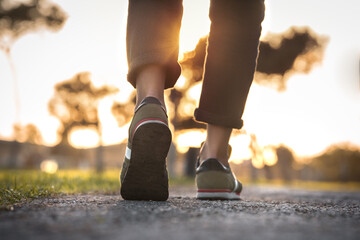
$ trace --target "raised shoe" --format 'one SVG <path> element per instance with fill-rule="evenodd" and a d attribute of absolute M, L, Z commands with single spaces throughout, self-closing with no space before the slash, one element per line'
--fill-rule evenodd
<path fill-rule="evenodd" d="M 121 185 L 121 196 L 127 200 L 148 200 L 163 201 L 167 200 L 169 194 L 168 189 L 168 175 L 166 167 L 166 159 L 172 139 L 171 132 L 168 126 L 168 120 L 166 111 L 160 102 L 155 97 L 146 97 L 136 110 L 129 129 L 129 136 L 123 165 L 120 177 Z"/>

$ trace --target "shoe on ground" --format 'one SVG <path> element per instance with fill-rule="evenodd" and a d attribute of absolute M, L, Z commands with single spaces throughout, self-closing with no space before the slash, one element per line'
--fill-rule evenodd
<path fill-rule="evenodd" d="M 242 185 L 237 179 L 229 167 L 227 167 L 220 162 L 214 158 L 210 158 L 205 160 L 200 164 L 198 159 L 196 171 L 197 198 L 197 199 L 212 200 L 239 200 L 242 189 Z M 231 148 L 229 148 L 229 149 L 231 153 Z"/>
<path fill-rule="evenodd" d="M 168 188 L 168 175 L 166 167 L 166 159 L 172 139 L 171 132 L 168 126 L 168 121 L 166 111 L 158 100 L 153 97 L 146 97 L 136 110 L 129 129 L 129 136 L 123 165 L 120 176 L 121 186 L 121 196 L 126 200 L 146 200 L 163 201 L 167 200 L 169 195 Z"/>

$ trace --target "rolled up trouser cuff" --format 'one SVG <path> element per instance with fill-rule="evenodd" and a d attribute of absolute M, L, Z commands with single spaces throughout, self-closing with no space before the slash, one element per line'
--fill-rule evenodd
<path fill-rule="evenodd" d="M 179 39 L 179 35 L 183 10 L 182 0 L 129 0 L 126 40 L 127 48 L 127 58 L 129 66 L 128 77 L 128 81 L 136 88 L 136 79 L 140 71 L 147 65 L 156 64 L 164 67 L 166 76 L 164 88 L 170 88 L 174 86 L 177 79 L 180 75 L 181 69 L 178 63 Z"/>
<path fill-rule="evenodd" d="M 241 129 L 243 125 L 243 121 L 241 118 L 233 116 L 225 116 L 212 113 L 199 108 L 196 108 L 194 113 L 195 119 L 196 120 L 198 121 L 216 125 L 230 128 Z"/>
<path fill-rule="evenodd" d="M 165 84 L 164 89 L 175 87 L 174 86 L 181 73 L 181 67 L 177 61 L 178 57 L 178 48 L 167 48 L 160 50 L 156 50 L 141 55 L 131 60 L 127 77 L 129 82 L 131 83 L 134 88 L 136 88 L 136 79 L 138 74 L 141 70 L 145 66 L 154 64 L 159 65 L 164 67 L 166 74 Z"/>

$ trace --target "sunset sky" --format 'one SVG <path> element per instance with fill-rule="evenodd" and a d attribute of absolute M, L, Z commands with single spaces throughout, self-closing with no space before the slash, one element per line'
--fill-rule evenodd
<path fill-rule="evenodd" d="M 292 26 L 309 26 L 316 34 L 328 37 L 328 42 L 325 50 L 323 63 L 314 66 L 310 73 L 293 75 L 288 81 L 286 90 L 282 92 L 263 86 L 252 84 L 243 119 L 245 123 L 244 129 L 249 133 L 255 133 L 261 146 L 283 144 L 291 147 L 300 157 L 319 153 L 331 144 L 349 142 L 360 147 L 360 97 L 359 74 L 360 48 L 360 0 L 333 1 L 319 1 L 307 0 L 299 1 L 277 0 L 266 0 L 266 16 L 263 25 L 263 36 L 270 32 L 282 33 Z M 110 107 L 113 101 L 125 101 L 132 88 L 126 81 L 127 67 L 125 49 L 125 37 L 127 6 L 126 0 L 58 0 L 54 1 L 67 13 L 68 18 L 63 28 L 57 32 L 43 30 L 22 36 L 13 46 L 12 53 L 18 76 L 21 105 L 20 114 L 20 124 L 34 123 L 40 130 L 47 145 L 56 144 L 56 131 L 60 122 L 48 114 L 47 105 L 54 92 L 54 84 L 73 77 L 77 72 L 91 71 L 93 82 L 98 86 L 105 84 L 114 85 L 120 89 L 118 94 L 105 99 L 100 104 L 100 117 L 103 128 L 104 144 L 118 143 L 127 138 L 127 127 L 120 129 L 111 113 Z M 210 22 L 208 18 L 209 0 L 184 0 L 184 13 L 180 38 L 180 57 L 183 52 L 193 50 L 199 38 L 208 33 Z M 10 140 L 12 136 L 15 119 L 15 106 L 13 86 L 10 68 L 4 53 L 0 51 L 0 138 Z M 78 146 L 89 146 L 96 143 L 96 138 L 84 137 L 86 133 L 77 132 L 73 140 Z M 204 139 L 195 138 L 199 143 Z M 194 90 L 196 96 L 200 93 Z M 195 133 L 202 137 L 202 133 Z M 239 141 L 246 145 L 246 141 Z"/>

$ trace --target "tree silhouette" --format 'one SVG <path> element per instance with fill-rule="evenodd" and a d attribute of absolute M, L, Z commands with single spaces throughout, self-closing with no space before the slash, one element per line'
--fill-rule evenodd
<path fill-rule="evenodd" d="M 313 158 L 309 165 L 310 169 L 312 169 L 314 173 L 311 180 L 330 181 L 340 181 L 344 182 L 349 181 L 360 182 L 360 148 L 357 146 L 353 146 L 347 142 L 342 144 L 336 144 L 329 147 L 321 154 Z"/>
<path fill-rule="evenodd" d="M 291 149 L 284 145 L 283 145 L 276 147 L 276 153 L 278 161 L 276 165 L 274 167 L 278 168 L 280 177 L 284 180 L 286 181 L 290 181 L 295 178 L 294 173 L 293 164 L 294 166 L 295 160 L 294 155 Z"/>
<path fill-rule="evenodd" d="M 17 1 L 3 0 L 0 3 L 0 49 L 5 53 L 11 69 L 13 81 L 16 110 L 16 122 L 19 122 L 20 110 L 20 100 L 18 92 L 18 87 L 16 69 L 11 54 L 11 49 L 14 43 L 22 36 L 29 32 L 33 32 L 45 28 L 54 31 L 61 29 L 66 20 L 66 14 L 60 7 L 55 4 L 51 3 L 47 0 L 37 0 L 27 1 L 22 3 Z"/>
<path fill-rule="evenodd" d="M 329 38 L 317 34 L 307 27 L 292 27 L 285 32 L 278 34 L 268 34 L 260 44 L 258 62 L 254 81 L 259 84 L 274 88 L 279 91 L 284 91 L 286 88 L 286 81 L 293 75 L 299 73 L 309 73 L 315 64 L 322 62 L 325 48 Z"/>
<path fill-rule="evenodd" d="M 19 124 L 15 124 L 13 127 L 14 129 L 14 133 L 16 141 L 21 142 L 26 142 L 39 145 L 43 143 L 43 139 L 40 130 L 33 124 L 28 124 L 24 126 L 23 126 Z"/>
<path fill-rule="evenodd" d="M 7 0 L 0 0 L 0 50 L 4 52 L 9 64 L 11 70 L 15 104 L 15 129 L 20 120 L 20 108 L 21 110 L 16 68 L 11 55 L 11 49 L 15 42 L 22 36 L 29 32 L 33 32 L 45 28 L 54 31 L 59 30 L 64 24 L 66 20 L 66 14 L 60 7 L 46 0 L 35 0 L 23 2 Z M 20 144 L 15 140 L 13 143 L 12 150 L 9 159 L 9 167 L 16 167 L 17 155 L 20 151 Z"/>
<path fill-rule="evenodd" d="M 58 131 L 59 136 L 62 138 L 58 146 L 60 148 L 70 148 L 69 140 L 69 136 L 72 130 L 76 127 L 94 128 L 99 136 L 99 145 L 97 155 L 97 170 L 101 171 L 103 167 L 102 164 L 102 158 L 101 154 L 102 150 L 102 139 L 101 128 L 98 113 L 98 101 L 102 98 L 117 91 L 116 87 L 104 86 L 98 88 L 93 85 L 90 79 L 90 73 L 86 72 L 76 74 L 72 79 L 61 82 L 55 85 L 55 93 L 53 97 L 49 102 L 48 107 L 50 114 L 54 115 L 60 121 L 62 126 Z"/>
<path fill-rule="evenodd" d="M 10 144 L 9 151 L 9 156 L 7 162 L 9 168 L 14 168 L 18 167 L 18 158 L 22 150 L 22 146 L 21 142 L 25 142 L 33 144 L 39 145 L 43 143 L 43 139 L 39 129 L 34 125 L 32 124 L 28 124 L 24 126 L 19 124 L 20 123 L 15 123 L 13 126 L 13 132 L 15 140 Z"/>
<path fill-rule="evenodd" d="M 114 102 L 112 106 L 112 113 L 117 121 L 117 122 L 120 128 L 121 127 L 128 123 L 132 118 L 133 113 L 134 111 L 136 100 L 135 90 L 130 95 L 127 101 L 123 103 L 121 102 Z"/>

